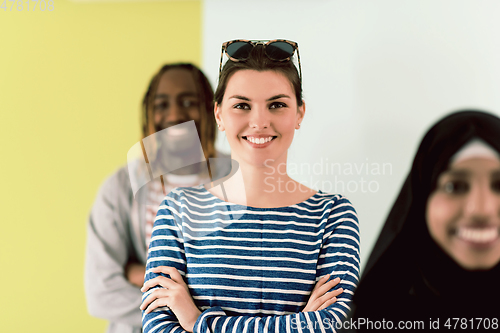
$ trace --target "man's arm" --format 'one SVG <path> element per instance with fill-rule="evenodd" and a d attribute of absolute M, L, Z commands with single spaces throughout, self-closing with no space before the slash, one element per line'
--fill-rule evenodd
<path fill-rule="evenodd" d="M 142 294 L 139 288 L 127 280 L 125 269 L 133 248 L 129 232 L 130 214 L 130 205 L 128 181 L 128 174 L 122 169 L 105 181 L 99 191 L 90 215 L 87 228 L 86 260 L 85 265 L 85 288 L 88 310 L 91 315 L 111 321 L 139 327 L 141 326 L 141 313 L 139 309 Z"/>

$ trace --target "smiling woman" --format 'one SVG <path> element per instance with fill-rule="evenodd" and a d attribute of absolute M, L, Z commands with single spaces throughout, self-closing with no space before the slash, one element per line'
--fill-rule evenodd
<path fill-rule="evenodd" d="M 167 196 L 158 210 L 149 251 L 142 306 L 144 332 L 298 332 L 326 332 L 345 318 L 359 276 L 359 236 L 357 215 L 350 202 L 341 195 L 314 191 L 293 180 L 286 172 L 287 152 L 305 114 L 300 74 L 290 59 L 298 50 L 295 42 L 278 40 L 266 43 L 243 41 L 225 43 L 223 47 L 230 59 L 222 69 L 215 97 L 215 118 L 220 131 L 224 131 L 231 148 L 231 156 L 238 168 L 216 185 L 175 189 Z M 296 184 L 285 192 L 269 190 L 269 184 L 277 185 L 284 182 Z"/>
<path fill-rule="evenodd" d="M 453 318 L 460 318 L 460 329 L 485 329 L 499 327 L 498 306 L 494 305 L 500 297 L 500 178 L 500 119 L 492 114 L 476 111 L 461 111 L 443 118 L 428 131 L 421 143 L 406 181 L 373 250 L 354 298 L 355 310 L 354 319 L 364 318 L 393 320 L 420 319 L 430 330 L 430 320 L 440 320 L 441 329 L 454 328 Z M 362 330 L 371 328 L 364 326 Z"/>
<path fill-rule="evenodd" d="M 452 160 L 449 169 L 442 173 L 438 180 L 436 189 L 430 196 L 427 203 L 426 218 L 429 231 L 435 242 L 451 257 L 464 268 L 471 270 L 482 270 L 489 269 L 497 264 L 500 260 L 500 165 L 499 154 L 482 140 L 473 140 L 458 152 Z"/>
<path fill-rule="evenodd" d="M 298 106 L 290 82 L 281 72 L 269 71 L 241 70 L 233 74 L 227 87 L 222 103 L 216 105 L 215 116 L 221 130 L 225 130 L 227 139 L 231 147 L 233 159 L 258 167 L 264 167 L 265 160 L 273 161 L 273 165 L 286 164 L 288 148 L 292 142 L 295 130 L 299 128 L 305 112 L 305 105 Z"/>

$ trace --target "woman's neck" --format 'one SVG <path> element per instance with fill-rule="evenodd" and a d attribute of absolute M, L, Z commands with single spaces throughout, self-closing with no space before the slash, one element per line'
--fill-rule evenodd
<path fill-rule="evenodd" d="M 267 208 L 288 206 L 294 204 L 299 203 L 307 199 L 317 192 L 304 186 L 289 177 L 286 171 L 286 163 L 282 162 L 277 164 L 276 163 L 259 166 L 250 165 L 239 162 L 239 167 L 236 173 L 228 178 L 222 180 L 221 185 L 208 190 L 213 194 L 226 201 L 243 205 L 254 207 Z"/>

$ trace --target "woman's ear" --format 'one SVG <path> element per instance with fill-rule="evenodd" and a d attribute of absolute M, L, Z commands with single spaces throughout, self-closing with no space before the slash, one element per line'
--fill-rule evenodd
<path fill-rule="evenodd" d="M 216 102 L 215 101 L 214 108 L 214 113 L 218 128 L 220 131 L 224 131 L 225 130 L 221 115 L 221 109 L 220 105 Z"/>
<path fill-rule="evenodd" d="M 302 100 L 302 105 L 298 107 L 297 112 L 297 116 L 295 129 L 300 129 L 300 126 L 303 120 L 305 113 L 305 102 L 306 101 Z"/>

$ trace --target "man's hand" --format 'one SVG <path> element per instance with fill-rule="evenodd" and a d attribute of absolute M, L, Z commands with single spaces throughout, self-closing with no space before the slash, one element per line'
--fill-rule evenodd
<path fill-rule="evenodd" d="M 131 284 L 135 285 L 139 288 L 143 286 L 144 282 L 145 270 L 145 266 L 141 264 L 133 262 L 132 263 L 128 263 L 125 268 L 125 275 L 127 279 Z"/>

